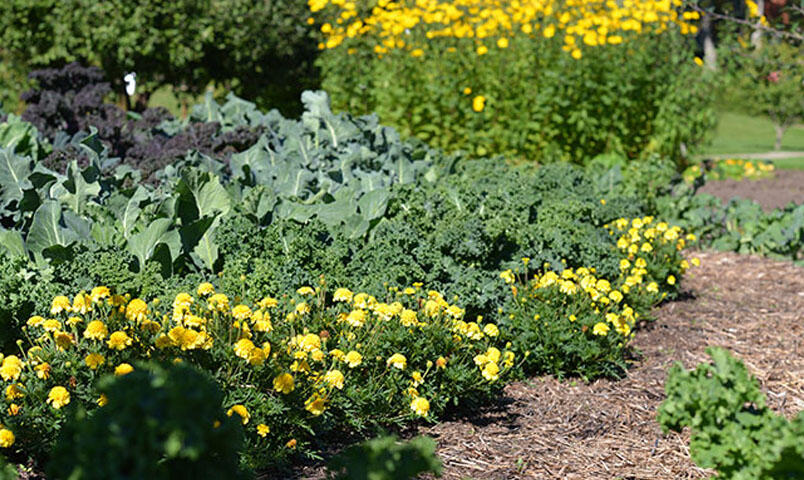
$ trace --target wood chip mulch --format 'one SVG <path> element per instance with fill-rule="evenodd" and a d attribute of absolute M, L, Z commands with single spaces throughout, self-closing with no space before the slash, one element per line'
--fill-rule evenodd
<path fill-rule="evenodd" d="M 471 416 L 420 429 L 420 433 L 435 437 L 447 479 L 705 479 L 713 473 L 696 467 L 689 458 L 688 433 L 663 435 L 654 417 L 664 395 L 664 383 L 668 368 L 677 360 L 689 368 L 709 358 L 704 351 L 710 345 L 726 347 L 743 360 L 762 385 L 770 407 L 791 417 L 804 407 L 804 268 L 754 256 L 706 252 L 697 254 L 703 264 L 686 275 L 682 299 L 665 304 L 655 311 L 656 321 L 639 330 L 633 343 L 642 355 L 624 380 L 616 381 L 603 380 L 588 384 L 543 377 L 509 385 L 499 404 Z"/>

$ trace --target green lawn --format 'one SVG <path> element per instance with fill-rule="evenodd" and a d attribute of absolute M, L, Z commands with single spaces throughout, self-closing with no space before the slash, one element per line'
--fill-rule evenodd
<path fill-rule="evenodd" d="M 719 123 L 712 144 L 704 149 L 704 154 L 753 153 L 769 152 L 773 150 L 775 135 L 772 123 L 764 117 L 732 112 L 719 112 Z M 804 151 L 804 125 L 799 125 L 789 128 L 783 137 L 782 150 L 793 151 Z M 798 159 L 799 164 L 803 159 Z"/>
<path fill-rule="evenodd" d="M 796 157 L 796 158 L 778 159 L 772 161 L 777 169 L 787 169 L 804 170 L 804 157 Z"/>

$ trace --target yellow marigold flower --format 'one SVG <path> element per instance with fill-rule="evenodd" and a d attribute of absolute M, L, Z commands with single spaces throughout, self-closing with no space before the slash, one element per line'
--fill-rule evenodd
<path fill-rule="evenodd" d="M 346 288 L 337 288 L 333 295 L 333 300 L 337 302 L 351 302 L 353 297 L 353 292 Z"/>
<path fill-rule="evenodd" d="M 255 346 L 251 340 L 244 338 L 235 343 L 233 348 L 236 356 L 248 360 L 250 355 L 251 351 L 255 349 Z"/>
<path fill-rule="evenodd" d="M 52 370 L 50 364 L 46 363 L 38 364 L 34 369 L 38 378 L 43 380 L 47 380 L 50 376 L 51 370 Z"/>
<path fill-rule="evenodd" d="M 51 405 L 55 409 L 59 409 L 65 406 L 70 403 L 70 394 L 65 387 L 61 386 L 54 386 L 50 391 L 46 402 Z"/>
<path fill-rule="evenodd" d="M 497 46 L 502 49 L 506 49 L 509 45 L 509 41 L 506 37 L 502 37 L 497 40 Z"/>
<path fill-rule="evenodd" d="M 555 34 L 556 30 L 554 25 L 551 24 L 546 27 L 543 31 L 543 36 L 546 38 L 552 38 Z"/>
<path fill-rule="evenodd" d="M 646 288 L 647 291 L 653 293 L 658 293 L 658 284 L 655 282 L 650 282 Z"/>
<path fill-rule="evenodd" d="M 458 319 L 462 318 L 465 313 L 465 310 L 464 310 L 459 307 L 455 305 L 451 305 L 453 306 L 449 306 L 446 310 L 446 313 L 454 318 L 454 319 Z"/>
<path fill-rule="evenodd" d="M 593 334 L 596 335 L 602 336 L 606 336 L 610 329 L 610 328 L 607 324 L 602 322 L 599 322 L 594 325 L 593 330 Z"/>
<path fill-rule="evenodd" d="M 469 95 L 473 92 L 472 91 L 471 87 L 465 87 L 463 90 L 463 94 L 465 95 Z"/>
<path fill-rule="evenodd" d="M 297 445 L 297 440 L 294 438 L 293 438 L 286 443 L 286 447 L 290 449 L 295 449 Z"/>
<path fill-rule="evenodd" d="M 214 287 L 211 283 L 205 282 L 199 285 L 197 289 L 197 295 L 201 297 L 205 297 L 211 295 L 215 293 Z"/>
<path fill-rule="evenodd" d="M 102 407 L 106 405 L 108 402 L 108 396 L 107 398 L 106 394 L 101 394 L 97 400 L 97 402 L 98 406 Z"/>
<path fill-rule="evenodd" d="M 326 396 L 316 392 L 310 397 L 306 400 L 305 405 L 305 409 L 315 416 L 321 415 L 324 411 L 328 400 Z"/>
<path fill-rule="evenodd" d="M 268 296 L 269 297 L 265 297 L 257 304 L 263 309 L 272 308 L 277 306 L 278 304 L 278 300 L 272 297 Z"/>
<path fill-rule="evenodd" d="M 334 349 L 329 351 L 329 355 L 330 355 L 340 361 L 343 361 L 345 357 L 345 354 L 342 350 L 338 349 Z"/>
<path fill-rule="evenodd" d="M 485 45 L 481 45 L 477 48 L 476 53 L 479 55 L 485 55 L 487 52 L 488 54 L 488 49 Z"/>
<path fill-rule="evenodd" d="M 97 303 L 111 295 L 109 288 L 105 286 L 97 286 L 92 289 L 90 293 L 90 297 L 93 302 Z"/>
<path fill-rule="evenodd" d="M 490 381 L 494 381 L 498 380 L 499 376 L 499 368 L 497 364 L 493 362 L 490 362 L 485 364 L 482 371 L 482 375 L 486 380 Z"/>
<path fill-rule="evenodd" d="M 248 359 L 248 363 L 252 366 L 260 366 L 265 362 L 266 356 L 265 352 L 259 348 L 253 348 L 249 354 Z"/>
<path fill-rule="evenodd" d="M 8 448 L 12 446 L 15 441 L 15 437 L 14 433 L 10 430 L 6 428 L 0 428 L 0 447 L 4 448 Z"/>
<path fill-rule="evenodd" d="M 351 326 L 356 328 L 360 328 L 365 324 L 365 320 L 366 314 L 364 310 L 358 309 L 352 311 L 348 314 L 346 318 L 346 322 Z"/>
<path fill-rule="evenodd" d="M 67 312 L 71 311 L 72 306 L 69 299 L 65 296 L 56 296 L 53 300 L 51 307 L 50 313 L 54 315 L 63 312 Z"/>
<path fill-rule="evenodd" d="M 412 382 L 414 387 L 418 386 L 422 384 L 424 380 L 422 374 L 418 371 L 414 371 L 411 375 Z"/>
<path fill-rule="evenodd" d="M 478 113 L 483 111 L 485 107 L 486 98 L 482 95 L 478 95 L 473 98 L 472 107 L 473 110 Z"/>
<path fill-rule="evenodd" d="M 235 306 L 232 310 L 232 317 L 238 320 L 243 321 L 250 319 L 252 313 L 251 309 L 247 306 L 242 304 Z"/>
<path fill-rule="evenodd" d="M 16 399 L 21 398 L 25 396 L 24 390 L 22 385 L 17 383 L 13 383 L 8 385 L 5 390 L 5 395 L 8 402 L 12 401 Z"/>
<path fill-rule="evenodd" d="M 83 322 L 83 321 L 80 317 L 72 316 L 65 321 L 66 325 L 71 327 L 79 324 Z"/>
<path fill-rule="evenodd" d="M 123 350 L 127 347 L 131 345 L 133 340 L 126 333 L 122 331 L 114 331 L 109 338 L 107 344 L 110 349 Z"/>
<path fill-rule="evenodd" d="M 130 364 L 126 363 L 121 363 L 115 368 L 114 373 L 115 376 L 123 376 L 133 372 L 134 368 Z"/>
<path fill-rule="evenodd" d="M 417 314 L 415 311 L 408 309 L 404 309 L 400 315 L 400 321 L 402 325 L 406 327 L 410 327 L 415 326 L 418 322 L 417 318 Z"/>
<path fill-rule="evenodd" d="M 65 350 L 69 349 L 73 345 L 75 345 L 75 341 L 72 334 L 60 331 L 53 334 L 54 340 L 56 344 L 59 349 Z"/>
<path fill-rule="evenodd" d="M 489 362 L 498 363 L 501 357 L 501 353 L 497 348 L 493 347 L 489 347 L 486 352 L 485 355 Z"/>
<path fill-rule="evenodd" d="M 194 302 L 194 298 L 189 294 L 185 292 L 181 292 L 177 294 L 174 300 L 173 305 L 174 310 L 178 309 L 182 309 L 184 307 L 190 307 Z"/>
<path fill-rule="evenodd" d="M 148 311 L 148 307 L 146 302 L 138 298 L 134 298 L 136 299 L 131 300 L 127 306 L 125 314 L 127 319 L 132 322 L 138 323 L 142 321 L 147 317 Z"/>
<path fill-rule="evenodd" d="M 61 330 L 62 326 L 61 322 L 57 320 L 53 319 L 49 319 L 42 323 L 43 329 L 48 332 L 55 332 Z"/>
<path fill-rule="evenodd" d="M 74 297 L 73 304 L 71 308 L 72 312 L 78 313 L 83 315 L 92 310 L 92 300 L 90 296 L 83 292 L 82 292 Z"/>
<path fill-rule="evenodd" d="M 510 368 L 513 366 L 515 357 L 514 353 L 510 351 L 506 351 L 503 356 L 504 357 L 503 364 L 506 368 Z"/>
<path fill-rule="evenodd" d="M 288 373 L 284 373 L 277 376 L 273 381 L 273 386 L 276 391 L 284 394 L 288 394 L 294 390 L 294 379 L 292 375 Z"/>
<path fill-rule="evenodd" d="M 301 302 L 296 305 L 294 312 L 298 315 L 304 315 L 309 313 L 310 311 L 310 306 L 305 302 Z"/>
<path fill-rule="evenodd" d="M 324 381 L 331 387 L 339 389 L 343 389 L 345 377 L 339 370 L 329 370 L 324 376 Z"/>
<path fill-rule="evenodd" d="M 301 336 L 299 343 L 299 347 L 306 352 L 310 352 L 314 350 L 320 349 L 321 345 L 321 339 L 318 335 L 311 333 Z"/>
<path fill-rule="evenodd" d="M 701 263 L 699 258 L 695 257 L 691 259 L 691 261 L 692 265 L 697 267 L 700 266 Z"/>
<path fill-rule="evenodd" d="M 350 368 L 354 368 L 358 366 L 362 363 L 363 358 L 361 354 L 353 350 L 348 352 L 345 356 L 345 361 Z"/>
<path fill-rule="evenodd" d="M 41 325 L 42 325 L 45 320 L 43 317 L 36 315 L 38 316 L 33 316 L 28 319 L 27 324 L 30 327 L 37 327 Z"/>
<path fill-rule="evenodd" d="M 258 332 L 269 332 L 273 331 L 272 323 L 270 320 L 270 315 L 266 313 L 259 315 L 259 319 L 255 320 L 254 325 L 254 330 Z"/>
<path fill-rule="evenodd" d="M 676 279 L 673 275 L 669 275 L 667 278 L 667 283 L 670 285 L 675 285 L 676 281 Z"/>
<path fill-rule="evenodd" d="M 270 433 L 270 427 L 264 424 L 260 424 L 256 426 L 257 433 L 258 435 L 264 438 Z"/>
<path fill-rule="evenodd" d="M 208 300 L 208 306 L 209 310 L 216 310 L 220 312 L 225 312 L 229 310 L 229 300 L 227 296 L 223 294 L 213 294 Z"/>
<path fill-rule="evenodd" d="M 486 324 L 483 329 L 483 333 L 488 336 L 491 337 L 495 337 L 499 335 L 499 330 L 497 326 L 493 324 Z"/>
<path fill-rule="evenodd" d="M 234 413 L 241 417 L 241 421 L 244 426 L 250 421 L 250 415 L 246 407 L 240 404 L 238 404 L 231 407 L 227 412 L 227 416 L 231 417 Z"/>
<path fill-rule="evenodd" d="M 423 417 L 427 416 L 430 408 L 430 404 L 428 400 L 424 397 L 416 396 L 411 402 L 410 407 L 413 412 L 417 415 Z"/>
<path fill-rule="evenodd" d="M 304 286 L 297 289 L 297 294 L 302 295 L 314 295 L 316 291 L 312 288 L 308 286 Z"/>
<path fill-rule="evenodd" d="M 387 359 L 387 365 L 401 370 L 405 369 L 407 364 L 407 360 L 405 356 L 398 353 L 396 353 Z"/>
<path fill-rule="evenodd" d="M 442 356 L 436 360 L 436 364 L 437 368 L 442 368 L 442 369 L 446 368 L 447 362 L 447 360 Z"/>
<path fill-rule="evenodd" d="M 90 369 L 94 370 L 96 369 L 105 362 L 105 358 L 101 355 L 97 353 L 90 353 L 84 359 L 85 363 Z"/>
<path fill-rule="evenodd" d="M 14 416 L 18 415 L 20 410 L 20 406 L 14 403 L 10 404 L 8 409 L 7 412 L 9 416 Z"/>
<path fill-rule="evenodd" d="M 14 380 L 16 381 L 21 375 L 23 364 L 21 360 L 16 355 L 9 355 L 3 359 L 2 366 L 0 366 L 0 376 L 4 381 Z"/>

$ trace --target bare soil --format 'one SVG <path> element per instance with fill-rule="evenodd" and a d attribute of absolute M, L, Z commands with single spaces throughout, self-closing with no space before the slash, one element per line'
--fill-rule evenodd
<path fill-rule="evenodd" d="M 791 202 L 798 204 L 804 203 L 804 170 L 777 170 L 773 178 L 754 180 L 743 180 L 739 181 L 728 179 L 708 182 L 698 191 L 711 194 L 726 202 L 735 197 L 747 198 L 752 199 L 761 204 L 766 211 L 787 206 Z"/>

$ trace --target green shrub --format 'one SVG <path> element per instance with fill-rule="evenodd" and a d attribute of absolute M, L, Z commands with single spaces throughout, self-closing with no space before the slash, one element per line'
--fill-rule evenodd
<path fill-rule="evenodd" d="M 414 136 L 446 151 L 463 150 L 474 156 L 500 155 L 520 161 L 547 162 L 565 160 L 582 163 L 603 152 L 614 152 L 632 159 L 655 153 L 671 158 L 684 167 L 688 153 L 704 140 L 716 122 L 709 103 L 707 74 L 691 60 L 689 40 L 672 27 L 660 34 L 649 33 L 626 35 L 624 44 L 585 46 L 578 32 L 561 32 L 549 38 L 537 28 L 547 29 L 550 14 L 535 19 L 532 34 L 518 31 L 517 7 L 477 4 L 473 10 L 485 9 L 489 15 L 475 19 L 458 4 L 459 20 L 428 19 L 428 13 L 405 24 L 406 7 L 415 12 L 421 7 L 413 2 L 399 2 L 388 8 L 388 22 L 362 27 L 359 34 L 330 33 L 334 47 L 326 46 L 319 59 L 324 87 L 332 96 L 335 109 L 358 113 L 376 112 L 383 122 L 398 128 L 402 136 Z M 345 15 L 334 22 L 335 13 L 349 14 L 344 6 L 321 12 L 322 30 L 346 28 L 348 22 L 358 22 Z M 468 24 L 469 38 L 451 38 Z M 555 17 L 566 6 L 555 3 Z M 583 57 L 575 59 L 568 50 L 576 51 Z M 497 40 L 504 40 L 504 47 L 494 46 Z M 572 8 L 566 8 L 573 16 L 578 12 Z M 509 14 L 512 26 L 503 20 Z M 594 1 L 588 11 L 599 7 Z"/>
<path fill-rule="evenodd" d="M 328 463 L 331 478 L 339 480 L 408 480 L 413 479 L 424 473 L 430 473 L 441 476 L 441 462 L 435 454 L 435 443 L 432 439 L 425 437 L 418 437 L 401 444 L 395 436 L 385 436 L 369 440 L 349 448 Z"/>
<path fill-rule="evenodd" d="M 768 409 L 758 383 L 741 361 L 733 357 L 724 349 L 711 347 L 706 351 L 712 358 L 712 364 L 699 364 L 694 370 L 686 371 L 679 362 L 670 369 L 665 389 L 667 397 L 659 409 L 658 420 L 664 430 L 681 431 L 685 426 L 692 429 L 690 448 L 693 460 L 700 466 L 717 470 L 719 479 L 766 479 L 799 478 L 804 474 L 804 412 L 790 421 Z"/>
<path fill-rule="evenodd" d="M 211 377 L 195 368 L 183 365 L 138 364 L 133 372 L 122 377 L 106 376 L 99 381 L 97 388 L 107 403 L 89 413 L 82 407 L 72 408 L 52 452 L 52 458 L 48 468 L 50 477 L 58 479 L 91 480 L 135 478 L 166 479 L 223 478 L 231 479 L 248 477 L 239 467 L 239 453 L 243 446 L 242 428 L 235 418 L 226 416 L 222 408 L 223 394 Z"/>

